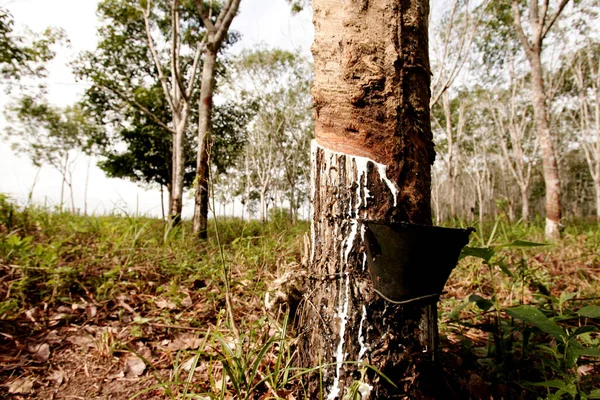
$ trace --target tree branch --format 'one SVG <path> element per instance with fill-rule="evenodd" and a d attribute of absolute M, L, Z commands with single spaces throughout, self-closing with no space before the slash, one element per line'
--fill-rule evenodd
<path fill-rule="evenodd" d="M 173 0 L 171 9 L 172 19 L 172 34 L 173 36 L 171 50 L 171 54 L 173 74 L 173 79 L 177 84 L 179 91 L 183 98 L 186 103 L 189 99 L 181 78 L 181 74 L 179 66 L 179 14 L 177 9 L 179 4 L 178 0 Z M 180 99 L 174 99 L 174 102 L 178 103 Z"/>
<path fill-rule="evenodd" d="M 174 130 L 166 124 L 157 116 L 146 107 L 133 98 L 131 98 L 119 90 L 108 85 L 102 83 L 98 83 L 101 87 L 113 93 L 126 102 L 136 107 L 154 121 L 158 125 L 169 132 L 174 134 Z"/>
<path fill-rule="evenodd" d="M 186 99 L 190 99 L 194 84 L 196 74 L 198 69 L 199 62 L 201 57 L 202 51 L 206 44 L 207 39 L 207 35 L 204 35 L 203 39 L 199 44 L 197 48 L 194 56 L 194 60 L 192 65 L 188 88 L 186 92 Z"/>
<path fill-rule="evenodd" d="M 533 52 L 532 47 L 523 30 L 521 18 L 521 14 L 519 8 L 517 0 L 512 0 L 513 23 L 515 27 L 519 40 L 524 48 L 524 49 L 529 57 Z"/>
<path fill-rule="evenodd" d="M 549 0 L 544 0 L 542 4 L 542 6 L 540 14 L 540 21 L 542 22 L 541 25 L 543 26 L 546 20 L 547 14 L 549 7 Z"/>
<path fill-rule="evenodd" d="M 147 0 L 147 6 L 146 10 L 142 9 L 142 14 L 143 14 L 149 48 L 151 52 L 155 65 L 158 71 L 159 79 L 164 92 L 166 98 L 173 113 L 177 112 L 176 111 L 165 76 L 164 75 L 161 64 L 152 39 L 149 18 L 151 1 Z"/>
<path fill-rule="evenodd" d="M 534 28 L 540 25 L 540 20 L 538 4 L 538 0 L 529 0 L 529 19 L 531 24 Z M 543 0 L 546 1 L 548 0 Z"/>
<path fill-rule="evenodd" d="M 203 0 L 195 0 L 195 3 L 198 10 L 203 23 L 208 33 L 212 34 L 216 31 L 215 27 L 210 19 L 210 15 L 205 11 L 204 7 Z"/>
<path fill-rule="evenodd" d="M 547 24 L 543 24 L 545 25 L 542 31 L 542 37 L 541 35 L 542 40 L 543 40 L 565 7 L 569 1 L 570 0 L 561 0 L 561 2 L 555 14 L 552 16 Z"/>
<path fill-rule="evenodd" d="M 217 26 L 218 30 L 217 34 L 215 35 L 215 39 L 214 43 L 218 45 L 217 47 L 219 47 L 227 32 L 239 8 L 240 0 L 229 0 L 225 9 L 227 10 L 226 13 L 221 12 L 217 20 L 218 24 Z M 223 16 L 223 18 L 220 17 Z"/>

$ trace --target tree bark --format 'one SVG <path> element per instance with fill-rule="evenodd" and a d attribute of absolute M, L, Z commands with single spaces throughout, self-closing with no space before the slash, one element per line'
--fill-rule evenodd
<path fill-rule="evenodd" d="M 537 133 L 542 155 L 544 178 L 546 190 L 546 201 L 545 205 L 546 215 L 545 237 L 548 239 L 556 239 L 560 238 L 560 232 L 562 212 L 560 180 L 557 160 L 552 140 L 548 119 L 545 101 L 546 96 L 543 79 L 543 73 L 540 50 L 529 59 L 532 72 L 532 100 Z"/>
<path fill-rule="evenodd" d="M 290 195 L 289 199 L 290 209 L 290 218 L 291 222 L 293 222 L 297 220 L 296 210 L 295 191 L 295 184 L 290 184 Z"/>
<path fill-rule="evenodd" d="M 199 109 L 198 138 L 199 143 L 197 159 L 197 166 L 195 203 L 193 221 L 193 232 L 201 239 L 207 239 L 207 233 L 209 190 L 208 186 L 210 169 L 210 141 L 212 126 L 212 100 L 215 83 L 216 60 L 218 52 L 237 12 L 241 0 L 229 0 L 223 6 L 215 22 L 211 18 L 211 11 L 205 10 L 204 0 L 195 0 L 196 5 L 206 29 L 207 40 L 203 63 Z"/>
<path fill-rule="evenodd" d="M 209 191 L 208 182 L 210 170 L 210 148 L 212 129 L 212 101 L 214 89 L 217 51 L 212 48 L 207 48 L 203 62 L 201 86 L 201 90 L 199 104 L 199 113 L 198 134 L 199 142 L 197 158 L 197 174 L 195 198 L 195 205 L 193 219 L 193 231 L 197 234 L 200 239 L 207 239 L 207 230 L 209 195 Z"/>
<path fill-rule="evenodd" d="M 173 139 L 173 150 L 172 161 L 173 167 L 169 211 L 169 216 L 172 223 L 177 224 L 181 220 L 181 216 L 183 203 L 184 181 L 185 158 L 184 153 L 184 138 L 187 127 L 188 109 L 186 104 L 181 114 L 183 117 L 177 117 L 173 119 L 174 130 Z"/>
<path fill-rule="evenodd" d="M 596 220 L 600 222 L 600 178 L 594 180 L 594 184 L 596 201 Z M 596 172 L 600 173 L 600 170 Z"/>
<path fill-rule="evenodd" d="M 164 185 L 160 184 L 160 192 L 161 210 L 161 216 L 163 221 L 165 220 L 165 216 L 164 197 Z"/>
<path fill-rule="evenodd" d="M 446 125 L 446 133 L 448 145 L 448 164 L 447 162 L 450 196 L 450 216 L 453 221 L 456 217 L 456 177 L 454 171 L 454 139 L 451 108 L 448 91 L 444 91 L 442 95 L 444 112 Z"/>
<path fill-rule="evenodd" d="M 311 179 L 312 193 L 311 231 L 312 241 L 308 289 L 299 311 L 300 363 L 306 367 L 322 366 L 322 385 L 317 377 L 309 382 L 309 398 L 340 399 L 351 384 L 358 379 L 362 398 L 383 399 L 406 392 L 412 398 L 427 398 L 421 384 L 436 341 L 437 333 L 435 306 L 413 304 L 401 306 L 388 303 L 375 293 L 365 265 L 366 259 L 361 240 L 363 230 L 359 219 L 398 221 L 431 225 L 430 169 L 435 157 L 432 141 L 429 106 L 430 82 L 427 35 L 429 5 L 427 0 L 377 0 L 354 2 L 339 0 L 314 0 L 315 41 L 313 47 L 315 74 L 313 93 L 316 138 L 313 142 Z M 365 361 L 379 369 L 396 383 L 397 388 L 387 384 L 383 378 L 351 361 Z"/>
<path fill-rule="evenodd" d="M 266 200 L 266 193 L 264 189 L 261 189 L 260 194 L 260 221 L 263 222 L 265 221 L 266 207 L 267 209 Z"/>
<path fill-rule="evenodd" d="M 537 136 L 542 152 L 544 179 L 546 191 L 546 201 L 545 205 L 546 215 L 545 238 L 550 239 L 560 239 L 560 233 L 562 213 L 560 180 L 557 160 L 552 141 L 546 105 L 546 91 L 544 86 L 543 71 L 541 56 L 544 39 L 556 20 L 563 10 L 569 0 L 561 0 L 554 14 L 549 16 L 548 0 L 544 2 L 542 8 L 538 7 L 538 0 L 529 0 L 529 21 L 531 25 L 530 40 L 526 35 L 521 20 L 521 14 L 518 0 L 512 0 L 512 6 L 514 25 L 518 37 L 527 57 L 531 70 L 532 105 L 533 105 Z"/>
<path fill-rule="evenodd" d="M 526 224 L 528 224 L 530 219 L 529 204 L 529 202 L 528 187 L 521 187 L 522 205 L 522 221 Z"/>

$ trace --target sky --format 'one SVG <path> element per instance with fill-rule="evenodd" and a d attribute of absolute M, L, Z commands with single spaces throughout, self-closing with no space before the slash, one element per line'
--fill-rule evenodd
<path fill-rule="evenodd" d="M 76 82 L 67 64 L 76 58 L 79 53 L 85 50 L 93 50 L 97 44 L 96 31 L 100 24 L 96 16 L 97 0 L 0 0 L 0 6 L 9 10 L 15 19 L 15 31 L 22 33 L 27 28 L 34 32 L 40 32 L 49 26 L 64 28 L 70 41 L 70 46 L 59 50 L 56 58 L 49 67 L 49 76 L 47 80 L 49 101 L 61 107 L 76 102 L 85 89 L 85 84 Z M 289 6 L 285 0 L 242 0 L 239 12 L 232 24 L 232 29 L 241 33 L 242 39 L 230 49 L 233 53 L 260 44 L 292 50 L 297 50 L 308 56 L 313 36 L 311 13 L 307 10 L 297 15 L 291 15 Z M 87 202 L 87 212 L 100 214 L 114 212 L 157 216 L 161 214 L 159 190 L 144 189 L 129 181 L 107 178 L 95 164 L 96 160 L 90 160 L 82 155 L 76 162 L 73 179 L 75 207 L 84 212 L 86 179 L 88 181 Z M 8 143 L 0 141 L 0 193 L 8 194 L 20 204 L 25 204 L 31 193 L 34 202 L 54 206 L 60 204 L 61 175 L 48 165 L 38 169 L 27 157 L 15 155 Z M 184 203 L 184 218 L 192 215 L 192 200 L 189 196 Z M 0 98 L 0 108 L 4 109 L 11 97 L 4 94 Z M 5 130 L 6 122 L 2 113 L 0 117 L 0 129 Z"/>

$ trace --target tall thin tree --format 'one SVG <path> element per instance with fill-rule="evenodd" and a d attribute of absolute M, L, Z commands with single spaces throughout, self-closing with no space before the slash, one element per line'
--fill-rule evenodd
<path fill-rule="evenodd" d="M 203 0 L 196 0 L 196 5 L 206 29 L 206 42 L 202 70 L 200 100 L 198 106 L 199 114 L 198 133 L 197 175 L 196 184 L 195 203 L 193 221 L 193 231 L 202 239 L 207 238 L 207 223 L 209 198 L 208 183 L 209 174 L 210 148 L 212 129 L 213 96 L 215 84 L 215 78 L 217 63 L 217 56 L 233 20 L 239 8 L 240 0 L 228 0 L 215 19 L 212 14 L 212 9 L 208 7 Z"/>
<path fill-rule="evenodd" d="M 520 43 L 525 52 L 531 71 L 531 99 L 533 107 L 537 136 L 541 147 L 546 195 L 546 201 L 545 205 L 546 217 L 545 236 L 549 239 L 556 239 L 560 237 L 560 230 L 562 214 L 560 178 L 558 164 L 551 133 L 549 121 L 546 89 L 544 79 L 544 69 L 542 61 L 543 42 L 558 18 L 563 11 L 569 0 L 561 0 L 553 12 L 551 12 L 550 0 L 542 0 L 541 7 L 538 0 L 529 0 L 528 12 L 529 16 L 529 29 L 527 34 L 523 25 L 521 8 L 519 0 L 512 0 L 512 7 L 513 23 Z"/>

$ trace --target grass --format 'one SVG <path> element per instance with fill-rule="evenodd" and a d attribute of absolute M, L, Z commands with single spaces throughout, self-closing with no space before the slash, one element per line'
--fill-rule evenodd
<path fill-rule="evenodd" d="M 300 266 L 308 223 L 290 223 L 283 214 L 276 214 L 265 224 L 232 218 L 217 220 L 204 243 L 196 240 L 187 221 L 173 229 L 156 219 L 126 216 L 82 216 L 34 207 L 19 208 L 0 195 L 0 348 L 6 357 L 0 359 L 2 380 L 27 377 L 41 383 L 59 367 L 65 371 L 97 368 L 114 388 L 114 398 L 279 399 L 303 398 L 302 381 L 305 374 L 316 372 L 294 368 L 295 347 L 285 319 L 277 320 L 263 309 L 263 296 L 269 281 Z M 600 230 L 596 223 L 581 221 L 568 224 L 562 241 L 546 246 L 537 246 L 544 241 L 541 220 L 526 226 L 500 218 L 480 228 L 446 287 L 447 293 L 439 305 L 444 367 L 453 378 L 456 391 L 477 398 L 600 398 L 599 335 Z M 49 363 L 19 361 L 30 342 L 51 343 L 53 355 Z M 77 395 L 95 399 L 86 374 L 74 373 L 68 385 Z M 131 358 L 142 360 L 146 372 L 139 375 L 124 367 Z M 225 309 L 228 286 L 235 320 L 232 327 Z M 57 389 L 36 384 L 42 397 Z M 118 387 L 120 373 L 134 383 Z M 59 338 L 56 345 L 47 338 L 50 331 Z M 466 225 L 456 220 L 451 226 Z"/>

